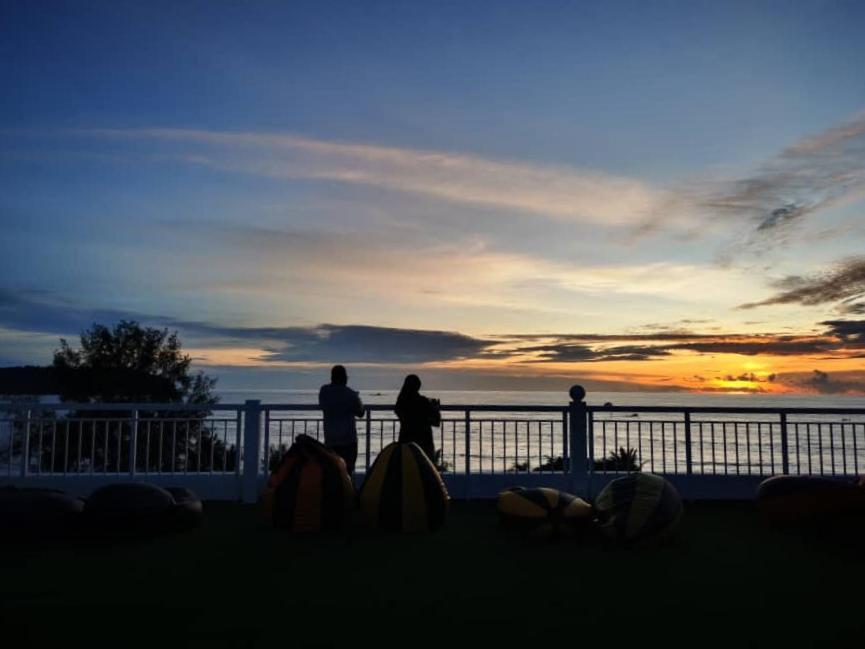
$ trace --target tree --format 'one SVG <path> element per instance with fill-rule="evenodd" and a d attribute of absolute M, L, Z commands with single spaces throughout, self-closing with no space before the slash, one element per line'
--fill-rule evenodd
<path fill-rule="evenodd" d="M 183 352 L 176 332 L 170 333 L 165 329 L 142 327 L 138 322 L 122 320 L 112 329 L 97 323 L 80 335 L 81 349 L 73 349 L 65 339 L 60 339 L 60 348 L 55 351 L 53 363 L 60 395 L 62 401 L 95 402 L 158 402 L 200 404 L 213 404 L 218 400 L 212 393 L 216 380 L 201 373 L 190 376 L 191 358 Z"/>
<path fill-rule="evenodd" d="M 216 426 L 205 406 L 217 403 L 218 397 L 213 392 L 216 380 L 202 373 L 190 374 L 191 358 L 183 352 L 176 332 L 141 326 L 138 322 L 122 320 L 112 328 L 97 323 L 80 335 L 81 349 L 75 349 L 63 338 L 54 354 L 53 365 L 58 392 L 62 401 L 80 403 L 182 403 L 191 406 L 182 410 L 139 409 L 135 411 L 79 410 L 62 419 L 40 416 L 30 424 L 31 469 L 48 472 L 124 472 L 129 470 L 134 443 L 136 471 L 231 471 L 237 464 L 236 446 L 228 443 L 228 424 L 224 419 Z"/>

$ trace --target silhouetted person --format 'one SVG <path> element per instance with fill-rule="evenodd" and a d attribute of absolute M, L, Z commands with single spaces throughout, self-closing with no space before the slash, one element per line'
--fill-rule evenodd
<path fill-rule="evenodd" d="M 341 365 L 335 365 L 331 371 L 331 383 L 321 386 L 319 394 L 319 404 L 323 412 L 323 417 L 325 444 L 344 459 L 349 475 L 353 475 L 358 451 L 355 418 L 364 415 L 364 408 L 358 393 L 347 386 L 348 376 L 345 368 Z"/>
<path fill-rule="evenodd" d="M 421 381 L 417 375 L 411 374 L 406 377 L 396 403 L 395 411 L 400 421 L 399 442 L 416 442 L 429 458 L 431 462 L 435 463 L 435 450 L 433 441 L 432 426 L 438 427 L 441 423 L 440 406 L 438 399 L 430 399 L 420 394 Z"/>

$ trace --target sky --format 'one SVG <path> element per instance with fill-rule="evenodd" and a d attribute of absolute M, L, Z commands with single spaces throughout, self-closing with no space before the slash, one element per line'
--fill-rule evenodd
<path fill-rule="evenodd" d="M 61 337 L 73 340 L 89 325 L 129 319 L 177 331 L 196 365 L 228 387 L 317 387 L 330 364 L 346 363 L 367 388 L 396 387 L 410 370 L 430 379 L 432 388 L 547 389 L 579 382 L 591 389 L 854 395 L 865 394 L 865 106 L 865 4 L 858 2 L 88 2 L 4 2 L 0 17 L 0 366 L 49 363 Z"/>

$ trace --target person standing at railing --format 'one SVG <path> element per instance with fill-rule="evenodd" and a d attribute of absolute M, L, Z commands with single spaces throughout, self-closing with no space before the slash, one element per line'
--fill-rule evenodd
<path fill-rule="evenodd" d="M 335 365 L 331 371 L 331 383 L 321 386 L 319 394 L 319 405 L 322 409 L 325 444 L 344 459 L 349 475 L 353 475 L 358 451 L 358 445 L 355 418 L 364 416 L 364 408 L 358 392 L 348 387 L 348 376 L 344 365 Z"/>
<path fill-rule="evenodd" d="M 430 399 L 420 394 L 421 381 L 417 375 L 411 374 L 406 377 L 396 403 L 395 410 L 400 422 L 399 442 L 416 442 L 435 465 L 435 451 L 432 430 L 433 426 L 437 427 L 441 425 L 440 402 L 436 399 Z"/>

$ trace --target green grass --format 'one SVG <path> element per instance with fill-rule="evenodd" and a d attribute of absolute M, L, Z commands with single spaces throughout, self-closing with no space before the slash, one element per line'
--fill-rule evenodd
<path fill-rule="evenodd" d="M 394 536 L 365 531 L 359 524 L 344 534 L 293 537 L 263 527 L 255 507 L 223 503 L 207 504 L 205 526 L 195 532 L 138 543 L 97 547 L 2 546 L 0 646 L 153 646 L 268 647 L 376 645 L 428 646 L 505 645 L 585 647 L 588 643 L 709 646 L 819 646 L 860 644 L 865 632 L 863 526 L 824 533 L 783 531 L 768 527 L 749 504 L 690 504 L 675 537 L 661 547 L 631 550 L 613 548 L 596 538 L 532 546 L 499 530 L 492 502 L 454 503 L 446 528 L 429 536 Z M 20 643 L 3 642 L 20 636 Z"/>

